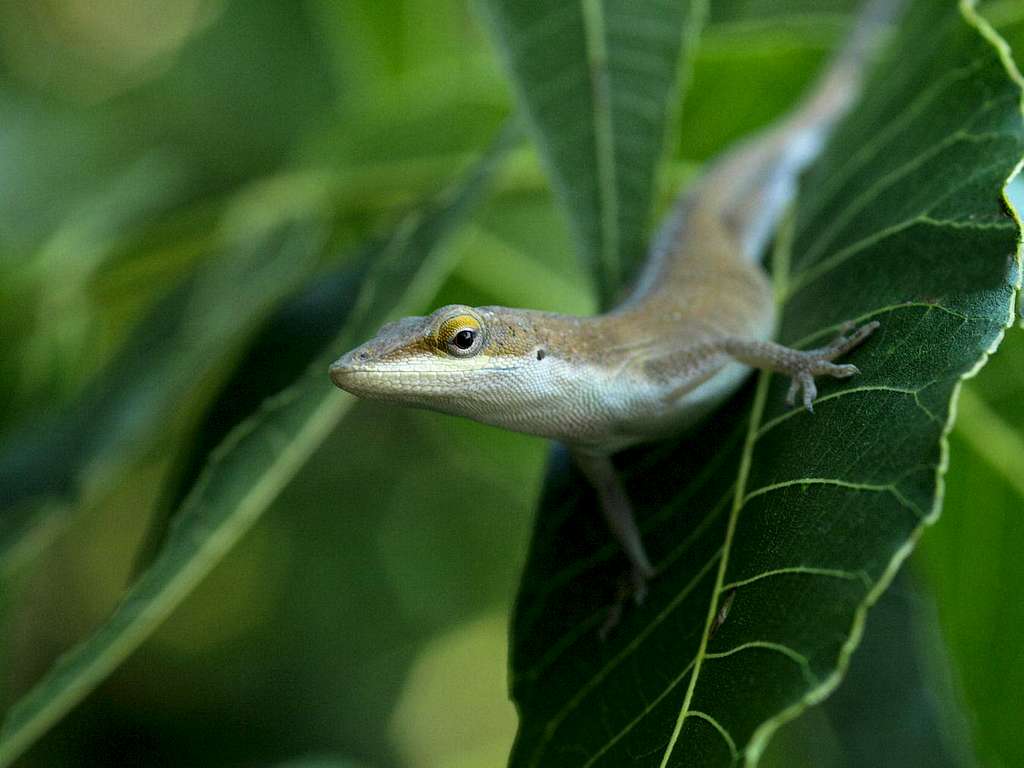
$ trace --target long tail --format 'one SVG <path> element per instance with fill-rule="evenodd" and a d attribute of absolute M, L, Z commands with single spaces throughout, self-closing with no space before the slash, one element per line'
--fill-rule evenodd
<path fill-rule="evenodd" d="M 650 263 L 652 273 L 643 275 L 634 295 L 650 290 L 658 272 L 672 271 L 665 262 L 692 257 L 692 249 L 685 245 L 687 224 L 695 216 L 715 216 L 726 229 L 746 260 L 758 261 L 780 217 L 795 194 L 799 175 L 821 151 L 831 130 L 853 105 L 860 92 L 864 71 L 884 27 L 891 23 L 902 8 L 902 0 L 870 0 L 863 9 L 850 36 L 816 85 L 793 112 L 761 133 L 733 148 L 713 163 L 698 182 L 683 193 L 653 244 Z"/>

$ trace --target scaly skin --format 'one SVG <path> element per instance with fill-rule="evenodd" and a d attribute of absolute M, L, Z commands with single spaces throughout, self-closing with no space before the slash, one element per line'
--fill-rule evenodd
<path fill-rule="evenodd" d="M 335 385 L 357 396 L 448 413 L 565 443 L 597 494 L 605 517 L 632 564 L 636 598 L 642 601 L 647 580 L 656 572 L 645 553 L 628 501 L 608 456 L 632 444 L 662 438 L 695 422 L 735 390 L 754 366 L 791 376 L 790 402 L 802 389 L 804 406 L 810 411 L 816 392 L 814 376 L 850 377 L 857 368 L 832 362 L 863 341 L 878 325 L 873 322 L 819 350 L 798 351 L 773 343 L 774 303 L 767 276 L 757 260 L 776 222 L 793 195 L 798 174 L 817 153 L 835 121 L 848 109 L 858 91 L 861 68 L 873 24 L 867 19 L 803 105 L 775 127 L 723 155 L 682 197 L 662 230 L 632 294 L 614 310 L 591 318 L 503 307 L 446 306 L 425 317 L 410 317 L 383 327 L 374 338 L 338 359 L 329 370 Z"/>

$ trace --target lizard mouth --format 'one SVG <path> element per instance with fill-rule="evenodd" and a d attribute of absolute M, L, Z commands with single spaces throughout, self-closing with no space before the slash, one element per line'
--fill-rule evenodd
<path fill-rule="evenodd" d="M 349 389 L 346 385 L 351 382 L 354 374 L 371 372 L 370 370 L 355 363 L 354 356 L 358 349 L 346 354 L 338 359 L 329 366 L 329 375 L 333 383 L 341 389 Z"/>
<path fill-rule="evenodd" d="M 395 368 L 390 366 L 356 365 L 343 357 L 329 367 L 329 374 L 332 381 L 339 388 L 357 395 L 371 395 L 373 392 L 363 392 L 364 388 L 369 381 L 375 381 L 380 389 L 396 389 L 399 383 L 396 379 L 388 379 L 390 375 L 401 376 L 405 374 L 439 376 L 449 375 L 457 372 L 445 370 L 426 370 L 418 368 Z"/>
<path fill-rule="evenodd" d="M 332 364 L 329 368 L 329 374 L 333 383 L 340 388 L 344 389 L 344 386 L 354 369 L 347 366 L 341 365 L 340 361 Z"/>
<path fill-rule="evenodd" d="M 367 376 L 374 376 L 378 378 L 392 374 L 427 375 L 434 377 L 466 376 L 467 371 L 441 368 L 434 369 L 414 368 L 397 368 L 389 366 L 358 365 L 353 363 L 348 356 L 344 356 L 329 366 L 329 374 L 332 381 L 339 388 L 351 392 L 358 387 L 357 383 L 360 379 L 365 382 Z M 476 369 L 472 372 L 500 373 L 514 370 L 514 366 L 506 366 L 496 365 Z"/>

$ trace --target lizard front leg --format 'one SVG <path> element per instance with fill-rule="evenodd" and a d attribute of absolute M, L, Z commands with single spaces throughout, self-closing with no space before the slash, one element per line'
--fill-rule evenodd
<path fill-rule="evenodd" d="M 862 343 L 880 325 L 876 320 L 855 329 L 851 335 L 846 335 L 852 328 L 851 323 L 844 326 L 839 336 L 826 346 L 809 350 L 797 350 L 769 341 L 755 341 L 739 339 L 725 339 L 721 344 L 721 349 L 738 361 L 750 366 L 783 373 L 791 377 L 791 383 L 786 400 L 787 404 L 794 405 L 798 393 L 803 390 L 802 403 L 808 411 L 813 412 L 813 401 L 817 394 L 814 376 L 826 375 L 841 379 L 858 374 L 859 370 L 853 364 L 837 364 L 832 362 Z"/>

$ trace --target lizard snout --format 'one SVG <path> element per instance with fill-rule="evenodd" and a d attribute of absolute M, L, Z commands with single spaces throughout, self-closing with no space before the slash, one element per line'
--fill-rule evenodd
<path fill-rule="evenodd" d="M 354 373 L 357 371 L 357 364 L 360 358 L 360 350 L 356 349 L 344 355 L 329 366 L 329 374 L 331 379 L 335 385 L 344 390 L 348 390 Z M 364 351 L 361 356 L 362 360 L 368 357 Z"/>

